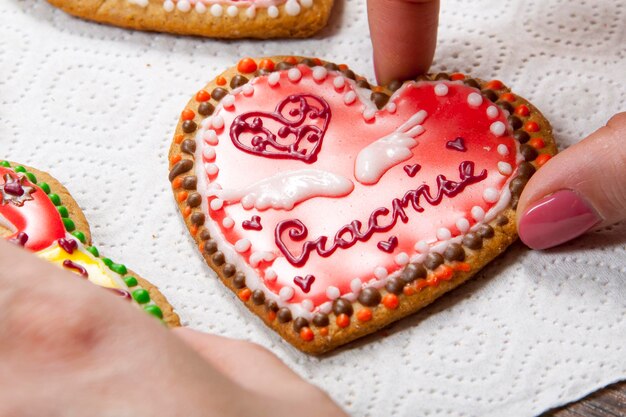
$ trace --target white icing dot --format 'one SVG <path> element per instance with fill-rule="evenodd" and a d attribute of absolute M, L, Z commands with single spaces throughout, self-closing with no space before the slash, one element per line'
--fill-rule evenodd
<path fill-rule="evenodd" d="M 312 301 L 308 299 L 306 299 L 301 302 L 301 305 L 304 310 L 311 312 L 314 308 L 314 305 Z"/>
<path fill-rule="evenodd" d="M 248 239 L 244 238 L 237 240 L 237 241 L 234 246 L 235 250 L 239 253 L 243 253 L 247 252 L 250 248 L 251 247 L 251 243 Z M 266 279 L 267 277 L 267 270 L 266 272 Z"/>
<path fill-rule="evenodd" d="M 501 161 L 497 164 L 499 172 L 503 175 L 507 176 L 511 174 L 513 170 L 511 165 L 510 164 L 506 162 Z"/>
<path fill-rule="evenodd" d="M 458 220 L 457 218 L 456 225 L 457 229 L 462 233 L 466 233 L 469 229 L 470 228 L 470 224 L 468 220 L 465 218 L 459 218 Z"/>
<path fill-rule="evenodd" d="M 338 76 L 333 79 L 333 84 L 336 89 L 340 89 L 344 87 L 345 83 L 345 78 L 342 76 Z"/>
<path fill-rule="evenodd" d="M 253 19 L 254 18 L 256 14 L 256 10 L 255 6 L 249 6 L 251 7 L 247 8 L 245 13 L 246 15 L 249 19 Z"/>
<path fill-rule="evenodd" d="M 313 3 L 313 0 L 300 0 L 300 4 L 305 7 L 308 8 L 312 7 Z"/>
<path fill-rule="evenodd" d="M 170 0 L 166 0 L 163 4 L 164 11 L 171 12 L 174 10 L 175 6 L 174 2 Z"/>
<path fill-rule="evenodd" d="M 507 146 L 504 144 L 500 144 L 499 146 L 498 144 L 497 151 L 498 153 L 503 156 L 507 156 L 509 154 L 509 150 Z"/>
<path fill-rule="evenodd" d="M 332 310 L 332 302 L 325 302 L 319 306 L 319 311 L 324 314 L 329 314 Z"/>
<path fill-rule="evenodd" d="M 344 103 L 347 105 L 349 105 L 355 102 L 356 98 L 356 94 L 354 91 L 350 91 L 344 95 Z"/>
<path fill-rule="evenodd" d="M 386 268 L 382 266 L 377 266 L 374 270 L 374 275 L 378 280 L 382 280 L 386 278 L 388 276 L 388 272 Z"/>
<path fill-rule="evenodd" d="M 439 240 L 449 240 L 452 236 L 451 232 L 448 228 L 442 227 L 437 230 L 436 235 Z"/>
<path fill-rule="evenodd" d="M 252 84 L 250 83 L 246 83 L 242 88 L 242 93 L 246 96 L 248 97 L 253 95 L 254 91 L 254 88 Z"/>
<path fill-rule="evenodd" d="M 208 130 L 204 132 L 203 137 L 204 141 L 208 144 L 214 146 L 216 146 L 219 142 L 219 140 L 215 131 L 213 130 Z"/>
<path fill-rule="evenodd" d="M 391 114 L 393 114 L 395 113 L 397 109 L 397 105 L 395 103 L 391 102 L 389 102 L 386 106 L 387 111 Z"/>
<path fill-rule="evenodd" d="M 489 187 L 484 190 L 483 194 L 483 198 L 486 202 L 490 203 L 494 203 L 498 201 L 499 198 L 499 194 L 498 190 L 492 187 Z"/>
<path fill-rule="evenodd" d="M 486 113 L 489 118 L 493 118 L 492 119 L 497 117 L 499 112 L 496 106 L 495 106 L 492 105 L 487 108 Z"/>
<path fill-rule="evenodd" d="M 374 119 L 376 112 L 376 110 L 368 107 L 369 108 L 364 109 L 363 114 L 364 119 L 367 121 Z"/>
<path fill-rule="evenodd" d="M 213 163 L 206 163 L 205 166 L 205 170 L 207 174 L 212 176 L 216 175 L 219 171 L 219 167 L 215 164 Z"/>
<path fill-rule="evenodd" d="M 254 197 L 253 197 L 250 195 L 245 195 L 241 200 L 242 207 L 247 210 L 249 210 L 253 208 L 255 203 Z"/>
<path fill-rule="evenodd" d="M 223 11 L 223 9 L 221 5 L 217 4 L 213 4 L 210 8 L 210 13 L 215 17 L 219 17 L 222 15 Z"/>
<path fill-rule="evenodd" d="M 301 10 L 300 4 L 295 0 L 288 0 L 285 4 L 285 11 L 288 15 L 293 16 L 295 16 L 299 14 Z"/>
<path fill-rule="evenodd" d="M 434 87 L 434 91 L 437 96 L 443 96 L 447 95 L 449 90 L 447 85 L 443 83 L 439 83 Z"/>
<path fill-rule="evenodd" d="M 222 98 L 222 104 L 225 109 L 229 109 L 233 107 L 234 105 L 235 99 L 234 95 L 230 94 L 229 94 Z"/>
<path fill-rule="evenodd" d="M 326 290 L 326 295 L 329 299 L 334 300 L 340 297 L 340 291 L 337 287 L 333 286 L 328 286 Z"/>
<path fill-rule="evenodd" d="M 275 256 L 272 252 L 268 252 L 260 251 L 259 252 L 255 252 L 251 254 L 249 259 L 251 267 L 256 267 L 261 263 L 259 262 L 263 261 L 269 262 L 276 258 L 275 257 Z"/>
<path fill-rule="evenodd" d="M 270 86 L 274 86 L 278 85 L 280 78 L 280 72 L 272 72 L 268 77 L 267 81 Z"/>
<path fill-rule="evenodd" d="M 402 252 L 395 256 L 394 260 L 397 265 L 402 266 L 408 264 L 410 260 L 408 254 L 404 252 Z"/>
<path fill-rule="evenodd" d="M 183 12 L 189 12 L 191 9 L 191 5 L 189 1 L 187 0 L 179 0 L 177 3 L 177 9 Z"/>
<path fill-rule="evenodd" d="M 474 206 L 471 210 L 471 214 L 474 219 L 479 222 L 483 220 L 485 216 L 485 212 L 482 208 L 478 206 Z"/>
<path fill-rule="evenodd" d="M 325 79 L 326 78 L 328 73 L 327 69 L 321 66 L 317 66 L 312 69 L 312 74 L 313 78 L 317 81 L 321 81 Z"/>
<path fill-rule="evenodd" d="M 234 17 L 238 15 L 238 7 L 233 5 L 232 5 L 227 8 L 227 15 L 231 17 Z"/>
<path fill-rule="evenodd" d="M 271 268 L 267 268 L 264 275 L 265 279 L 269 281 L 275 281 L 277 277 L 277 273 Z"/>
<path fill-rule="evenodd" d="M 214 198 L 216 199 L 212 199 L 209 205 L 212 211 L 217 211 L 223 208 L 224 201 L 218 198 Z"/>
<path fill-rule="evenodd" d="M 362 287 L 362 283 L 360 279 L 361 278 L 355 278 L 351 281 L 350 286 L 351 290 L 354 294 L 358 294 L 361 291 Z"/>
<path fill-rule="evenodd" d="M 497 121 L 490 125 L 490 130 L 493 134 L 497 136 L 501 136 L 505 133 L 506 129 L 506 127 L 503 122 Z"/>
<path fill-rule="evenodd" d="M 215 159 L 216 155 L 215 149 L 214 148 L 210 146 L 206 146 L 203 150 L 203 157 L 205 161 L 212 161 Z"/>
<path fill-rule="evenodd" d="M 280 299 L 284 301 L 288 301 L 292 299 L 295 293 L 294 289 L 286 286 L 280 289 L 279 294 Z"/>
<path fill-rule="evenodd" d="M 279 13 L 279 9 L 275 6 L 271 6 L 267 8 L 267 13 L 269 17 L 274 18 L 278 17 Z"/>
<path fill-rule="evenodd" d="M 222 222 L 223 227 L 227 229 L 232 229 L 230 228 L 234 227 L 235 221 L 230 217 L 225 217 Z"/>
<path fill-rule="evenodd" d="M 478 107 L 482 104 L 483 100 L 482 96 L 477 93 L 473 92 L 468 95 L 467 101 L 470 107 Z"/>
<path fill-rule="evenodd" d="M 206 12 L 207 8 L 205 4 L 201 1 L 198 1 L 195 5 L 195 11 L 200 14 L 202 14 Z"/>
<path fill-rule="evenodd" d="M 301 71 L 297 68 L 293 68 L 289 69 L 287 74 L 290 81 L 295 82 L 299 81 L 301 79 L 302 75 Z"/>
<path fill-rule="evenodd" d="M 418 242 L 414 245 L 414 249 L 418 252 L 423 253 L 428 253 L 430 250 L 430 245 L 424 240 Z"/>
<path fill-rule="evenodd" d="M 219 115 L 215 115 L 217 116 L 214 116 L 211 123 L 213 128 L 217 130 L 221 129 L 224 125 L 224 121 L 222 117 Z"/>
<path fill-rule="evenodd" d="M 421 263 L 425 261 L 427 256 L 427 254 L 416 254 L 411 257 L 410 260 L 411 263 Z"/>

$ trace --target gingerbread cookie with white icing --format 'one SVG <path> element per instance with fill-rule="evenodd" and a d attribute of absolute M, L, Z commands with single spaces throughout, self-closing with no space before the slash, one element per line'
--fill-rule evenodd
<path fill-rule="evenodd" d="M 496 80 L 486 82 L 459 73 L 428 75 L 415 80 L 375 87 L 346 67 L 314 58 L 276 57 L 260 59 L 245 58 L 198 92 L 183 111 L 169 152 L 170 180 L 181 214 L 207 263 L 248 308 L 296 348 L 318 355 L 383 327 L 418 310 L 473 276 L 517 238 L 514 215 L 518 197 L 531 175 L 557 151 L 549 123 L 534 106 Z"/>
<path fill-rule="evenodd" d="M 94 21 L 132 29 L 221 38 L 267 38 L 288 37 L 299 38 L 312 36 L 327 24 L 334 0 L 47 0 L 53 5 L 72 15 Z"/>
<path fill-rule="evenodd" d="M 80 208 L 64 186 L 48 174 L 32 168 L 0 160 L 0 237 L 34 252 L 37 256 L 74 273 L 78 276 L 104 288 L 134 304 L 148 313 L 162 320 L 171 327 L 180 325 L 179 318 L 165 298 L 156 287 L 130 270 L 125 265 L 116 263 L 107 258 L 101 257 L 97 248 L 91 245 L 91 238 L 89 226 Z"/>

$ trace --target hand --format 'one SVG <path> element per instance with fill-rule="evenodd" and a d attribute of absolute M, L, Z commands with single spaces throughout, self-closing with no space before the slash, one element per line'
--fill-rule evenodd
<path fill-rule="evenodd" d="M 303 381 L 269 352 L 257 345 L 181 329 L 170 332 L 156 320 L 98 287 L 41 260 L 13 245 L 0 240 L 0 409 L 0 416 L 133 416 L 218 416 L 223 417 L 246 416 L 346 416 L 322 391 Z"/>

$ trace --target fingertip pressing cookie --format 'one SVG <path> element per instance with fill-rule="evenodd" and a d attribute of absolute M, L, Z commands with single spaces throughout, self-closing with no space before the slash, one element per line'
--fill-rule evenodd
<path fill-rule="evenodd" d="M 0 236 L 33 252 L 40 257 L 96 284 L 133 303 L 147 312 L 161 319 L 170 327 L 180 326 L 179 318 L 165 298 L 156 287 L 126 267 L 100 255 L 98 249 L 91 245 L 91 238 L 89 226 L 82 211 L 65 187 L 50 175 L 32 168 L 0 160 Z"/>
<path fill-rule="evenodd" d="M 72 15 L 86 19 L 132 29 L 221 38 L 246 38 L 309 37 L 325 26 L 333 4 L 333 0 L 47 0 L 53 5 Z"/>
<path fill-rule="evenodd" d="M 259 59 L 245 58 L 196 93 L 183 111 L 169 152 L 169 178 L 183 218 L 207 263 L 246 306 L 290 343 L 307 353 L 320 354 L 383 327 L 418 310 L 473 276 L 517 238 L 514 216 L 518 198 L 530 176 L 557 151 L 549 123 L 534 106 L 495 79 L 487 82 L 460 74 L 433 74 L 411 81 L 374 87 L 347 67 L 312 58 L 276 57 Z"/>

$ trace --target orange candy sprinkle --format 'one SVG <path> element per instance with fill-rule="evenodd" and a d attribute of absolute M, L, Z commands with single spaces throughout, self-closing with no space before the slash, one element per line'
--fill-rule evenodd
<path fill-rule="evenodd" d="M 348 66 L 345 64 L 339 64 L 338 66 L 339 70 L 344 71 L 348 69 Z"/>
<path fill-rule="evenodd" d="M 322 61 L 318 58 L 314 58 L 312 59 L 315 64 L 319 66 L 323 65 L 322 64 Z"/>
<path fill-rule="evenodd" d="M 490 80 L 485 86 L 486 89 L 497 90 L 501 89 L 504 87 L 503 83 L 499 80 Z"/>
<path fill-rule="evenodd" d="M 173 165 L 180 161 L 182 158 L 181 154 L 175 154 L 177 155 L 173 155 L 170 159 L 170 163 Z"/>
<path fill-rule="evenodd" d="M 198 232 L 198 226 L 194 225 L 192 225 L 190 229 L 190 232 L 192 236 L 196 236 Z"/>
<path fill-rule="evenodd" d="M 174 138 L 175 143 L 180 144 L 184 138 L 184 135 L 180 134 L 176 134 Z"/>
<path fill-rule="evenodd" d="M 177 196 L 178 201 L 181 202 L 187 199 L 188 195 L 189 194 L 185 191 L 182 191 L 178 193 Z"/>
<path fill-rule="evenodd" d="M 258 63 L 259 68 L 265 70 L 270 71 L 274 70 L 275 65 L 273 61 L 269 59 L 263 59 Z"/>
<path fill-rule="evenodd" d="M 522 104 L 523 105 L 520 105 L 515 108 L 514 112 L 516 115 L 524 117 L 529 115 L 530 114 L 530 110 L 529 109 L 526 105 Z"/>
<path fill-rule="evenodd" d="M 393 293 L 389 293 L 384 296 L 382 300 L 382 304 L 388 309 L 393 310 L 397 308 L 399 304 L 399 300 L 397 296 Z"/>
<path fill-rule="evenodd" d="M 545 147 L 545 143 L 543 139 L 539 137 L 537 137 L 530 139 L 529 144 L 529 145 L 537 149 L 541 149 Z"/>
<path fill-rule="evenodd" d="M 183 211 L 183 215 L 186 219 L 187 216 L 188 218 L 191 213 L 191 207 L 188 206 L 187 205 Z"/>
<path fill-rule="evenodd" d="M 357 319 L 362 322 L 367 322 L 371 320 L 373 315 L 370 309 L 368 308 L 363 308 L 357 312 Z"/>
<path fill-rule="evenodd" d="M 454 271 L 449 265 L 441 265 L 435 269 L 434 273 L 435 277 L 439 280 L 448 280 L 452 278 Z"/>
<path fill-rule="evenodd" d="M 195 114 L 193 110 L 189 109 L 185 109 L 181 114 L 181 118 L 186 121 L 189 120 L 193 120 L 195 116 Z"/>
<path fill-rule="evenodd" d="M 457 262 L 453 267 L 453 269 L 457 271 L 468 272 L 471 270 L 471 266 L 469 263 L 463 262 Z"/>
<path fill-rule="evenodd" d="M 195 97 L 196 101 L 200 102 L 204 102 L 209 100 L 210 98 L 210 94 L 205 90 L 202 90 L 198 91 Z"/>
<path fill-rule="evenodd" d="M 348 315 L 345 314 L 341 314 L 336 317 L 336 323 L 340 328 L 344 328 L 348 326 L 350 323 L 350 319 Z"/>
<path fill-rule="evenodd" d="M 238 292 L 238 296 L 242 301 L 246 302 L 251 298 L 252 292 L 249 288 L 243 288 Z"/>
<path fill-rule="evenodd" d="M 257 70 L 257 65 L 255 61 L 251 58 L 244 58 L 239 61 L 239 62 L 237 66 L 237 70 L 242 73 L 251 73 Z"/>
<path fill-rule="evenodd" d="M 288 57 L 287 56 L 284 60 L 284 62 L 288 63 L 292 65 L 296 65 L 298 62 L 296 58 L 292 56 Z"/>
<path fill-rule="evenodd" d="M 516 98 L 514 94 L 510 93 L 505 93 L 500 96 L 500 99 L 510 102 L 512 102 L 516 100 Z"/>
<path fill-rule="evenodd" d="M 409 285 L 408 285 L 404 287 L 403 290 L 404 295 L 409 296 L 415 294 L 415 289 L 413 286 Z"/>
<path fill-rule="evenodd" d="M 268 313 L 268 320 L 270 321 L 274 321 L 276 318 L 276 312 L 270 310 Z"/>
<path fill-rule="evenodd" d="M 416 289 L 419 290 L 423 289 L 424 287 L 428 286 L 428 283 L 426 279 L 424 279 L 417 281 L 417 283 L 415 285 Z"/>
<path fill-rule="evenodd" d="M 173 189 L 174 188 L 180 188 L 182 184 L 182 178 L 180 177 L 176 177 L 172 182 Z"/>
<path fill-rule="evenodd" d="M 464 80 L 465 79 L 465 75 L 461 73 L 454 73 L 450 75 L 450 79 L 454 81 L 460 80 Z"/>
<path fill-rule="evenodd" d="M 538 123 L 537 123 L 533 121 L 530 121 L 525 124 L 524 129 L 525 130 L 528 132 L 536 132 L 540 130 Z"/>
<path fill-rule="evenodd" d="M 535 161 L 536 162 L 538 166 L 543 166 L 547 161 L 551 159 L 552 156 L 548 154 L 542 154 L 538 156 Z"/>
<path fill-rule="evenodd" d="M 327 336 L 329 332 L 328 327 L 324 327 L 319 329 L 319 332 L 321 336 Z"/>
<path fill-rule="evenodd" d="M 226 84 L 226 79 L 222 76 L 218 76 L 216 79 L 216 84 L 220 86 L 222 86 Z"/>
<path fill-rule="evenodd" d="M 308 327 L 303 327 L 300 331 L 300 338 L 305 341 L 308 342 L 312 341 L 314 338 L 314 334 L 312 330 Z"/>

